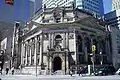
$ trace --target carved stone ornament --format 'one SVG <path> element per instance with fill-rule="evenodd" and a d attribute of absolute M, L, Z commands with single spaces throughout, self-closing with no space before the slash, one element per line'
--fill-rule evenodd
<path fill-rule="evenodd" d="M 56 8 L 56 9 L 53 10 L 53 15 L 55 19 L 60 18 L 61 18 L 61 13 L 60 15 L 61 11 L 60 10 Z"/>
<path fill-rule="evenodd" d="M 55 47 L 55 51 L 61 51 L 61 46 L 59 45 L 55 45 L 54 49 Z"/>
<path fill-rule="evenodd" d="M 74 34 L 72 33 L 69 34 L 69 39 L 73 39 L 74 38 Z"/>
<path fill-rule="evenodd" d="M 44 40 L 48 40 L 48 34 L 44 34 Z"/>

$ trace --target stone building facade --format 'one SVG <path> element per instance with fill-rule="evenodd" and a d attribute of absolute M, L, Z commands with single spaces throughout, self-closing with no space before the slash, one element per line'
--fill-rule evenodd
<path fill-rule="evenodd" d="M 100 56 L 104 57 L 103 58 L 103 64 L 111 63 L 111 61 L 110 56 L 111 58 L 109 47 L 109 40 L 107 37 L 107 35 L 105 27 L 104 26 L 106 25 L 101 25 L 101 24 L 100 20 L 97 19 L 92 16 L 92 15 L 85 12 L 81 10 L 75 9 L 74 9 L 71 7 L 68 7 L 64 8 L 55 8 L 47 9 L 43 12 L 37 13 L 35 16 L 26 26 L 27 31 L 25 31 L 22 37 L 21 48 L 21 64 L 23 67 L 23 71 L 25 72 L 32 73 L 34 74 L 36 70 L 39 75 L 42 71 L 46 71 L 47 74 L 60 70 L 64 73 L 68 73 L 69 69 L 76 66 L 92 64 L 90 57 L 91 52 L 92 53 L 91 49 L 93 44 L 96 45 L 95 60 L 95 64 L 100 64 Z M 100 51 L 102 51 L 102 55 L 99 54 Z M 37 71 L 35 68 L 36 65 Z"/>

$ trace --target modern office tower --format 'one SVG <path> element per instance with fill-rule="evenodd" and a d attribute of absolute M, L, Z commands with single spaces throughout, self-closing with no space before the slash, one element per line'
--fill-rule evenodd
<path fill-rule="evenodd" d="M 120 0 L 112 0 L 112 11 L 106 14 L 105 15 L 105 20 L 107 21 L 108 25 L 110 25 L 114 27 L 118 27 L 120 30 L 120 17 L 119 19 L 120 13 Z"/>
<path fill-rule="evenodd" d="M 120 0 L 112 0 L 112 10 L 115 10 L 120 9 Z"/>
<path fill-rule="evenodd" d="M 110 12 L 106 14 L 105 15 L 105 19 L 109 26 L 110 25 L 114 27 L 118 27 L 120 30 L 120 17 L 119 19 L 120 13 L 120 9 L 116 10 Z"/>
<path fill-rule="evenodd" d="M 74 3 L 75 7 L 86 11 L 97 15 L 98 17 L 103 15 L 104 14 L 103 1 L 104 0 L 43 0 L 42 4 L 43 8 L 45 7 L 46 8 L 50 8 L 60 6 L 58 7 L 65 6 L 73 6 Z"/>

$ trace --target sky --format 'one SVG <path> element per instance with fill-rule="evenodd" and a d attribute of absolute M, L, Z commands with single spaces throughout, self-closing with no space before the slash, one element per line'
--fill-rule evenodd
<path fill-rule="evenodd" d="M 111 11 L 112 7 L 112 0 L 103 0 L 104 4 L 104 12 L 107 13 Z"/>
<path fill-rule="evenodd" d="M 5 0 L 0 0 L 0 21 L 12 22 L 16 20 L 17 21 L 21 21 L 22 22 L 27 21 L 30 17 L 31 16 L 33 15 L 34 9 L 33 11 L 34 7 L 33 9 L 34 3 L 30 1 L 34 1 L 32 0 L 14 0 L 14 5 L 12 6 L 5 3 Z M 41 5 L 40 0 L 36 0 L 36 9 L 37 11 L 40 7 L 40 3 Z"/>
<path fill-rule="evenodd" d="M 14 6 L 11 6 L 7 4 L 6 5 L 4 1 L 6 0 L 0 0 L 0 21 L 12 22 L 17 20 L 18 21 L 24 22 L 29 20 L 30 16 L 34 15 L 33 14 L 33 10 L 34 12 L 33 7 L 34 3 L 32 2 L 30 2 L 34 0 L 29 1 L 31 0 L 14 0 L 15 2 L 14 1 Z M 104 2 L 104 11 L 105 13 L 110 12 L 111 8 L 112 2 L 111 0 L 103 0 Z M 36 10 L 38 10 L 40 8 L 41 4 L 41 2 L 40 4 L 41 0 L 36 0 Z"/>

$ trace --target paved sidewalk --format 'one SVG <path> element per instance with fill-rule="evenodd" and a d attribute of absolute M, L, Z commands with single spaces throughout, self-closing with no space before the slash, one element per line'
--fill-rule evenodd
<path fill-rule="evenodd" d="M 73 75 L 72 77 L 69 75 L 38 75 L 37 77 L 34 75 L 0 75 L 0 78 L 3 80 L 120 80 L 120 76 L 116 75 L 106 76 L 85 76 L 81 77 L 83 76 Z"/>

